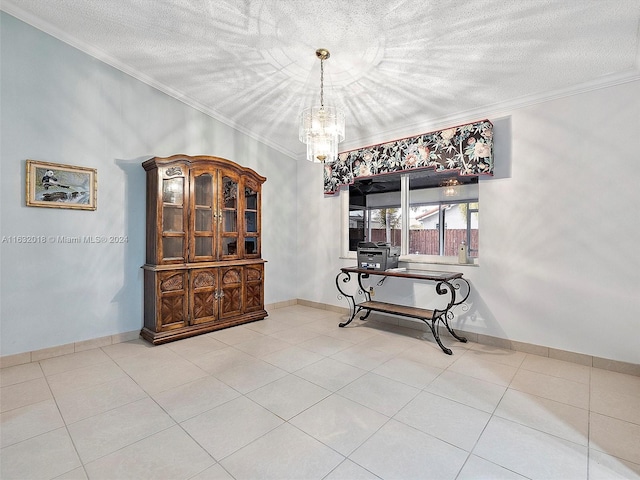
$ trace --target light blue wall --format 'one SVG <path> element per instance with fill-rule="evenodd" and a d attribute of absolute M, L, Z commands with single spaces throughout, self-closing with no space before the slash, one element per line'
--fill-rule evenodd
<path fill-rule="evenodd" d="M 263 257 L 267 260 L 265 298 L 267 304 L 296 299 L 289 280 L 295 277 L 295 263 L 290 259 L 296 247 L 296 184 L 290 180 L 296 177 L 296 161 L 200 112 L 2 12 L 1 20 L 1 89 L 0 234 L 5 240 L 0 246 L 0 289 L 1 355 L 9 355 L 136 330 L 142 327 L 142 265 L 145 259 L 145 175 L 140 163 L 147 158 L 182 153 L 220 156 L 249 167 L 267 177 L 263 197 Z M 97 211 L 25 207 L 25 159 L 92 167 L 98 169 Z M 86 235 L 127 236 L 127 244 L 12 243 L 11 236 L 73 237 Z"/>

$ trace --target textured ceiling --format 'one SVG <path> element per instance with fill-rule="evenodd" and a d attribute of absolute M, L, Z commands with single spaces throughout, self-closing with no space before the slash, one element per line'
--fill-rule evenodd
<path fill-rule="evenodd" d="M 319 100 L 320 63 L 314 52 L 319 46 L 331 50 L 331 57 L 325 64 L 325 103 L 339 103 L 347 109 L 347 137 L 340 150 L 349 149 L 424 132 L 425 125 L 445 126 L 478 119 L 507 105 L 515 106 L 572 92 L 640 78 L 640 0 L 144 0 L 3 0 L 1 9 L 194 106 L 293 157 L 304 158 L 304 146 L 298 141 L 297 117 L 302 106 Z"/>

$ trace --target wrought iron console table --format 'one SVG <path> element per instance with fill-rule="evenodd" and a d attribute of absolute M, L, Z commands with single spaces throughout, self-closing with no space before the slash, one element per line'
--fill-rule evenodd
<path fill-rule="evenodd" d="M 428 325 L 437 343 L 445 353 L 451 355 L 452 350 L 444 346 L 440 338 L 438 328 L 438 322 L 442 322 L 452 336 L 461 342 L 467 342 L 466 338 L 459 335 L 450 327 L 449 322 L 454 316 L 452 308 L 464 303 L 470 294 L 470 283 L 464 278 L 462 273 L 453 272 L 392 269 L 385 271 L 366 270 L 355 267 L 346 267 L 341 269 L 336 278 L 336 286 L 341 296 L 348 300 L 350 308 L 350 318 L 339 326 L 344 327 L 350 324 L 359 312 L 366 312 L 359 318 L 364 321 L 372 311 L 386 313 L 419 319 Z M 384 277 L 378 282 L 379 287 L 389 277 L 394 277 L 435 282 L 435 290 L 438 295 L 450 295 L 450 299 L 444 308 L 432 310 L 383 302 L 372 301 L 371 289 L 364 288 L 362 281 L 372 275 Z M 351 274 L 357 274 L 358 288 L 356 295 L 364 299 L 360 303 L 355 295 L 348 294 L 341 287 L 341 282 L 345 284 L 351 281 Z"/>

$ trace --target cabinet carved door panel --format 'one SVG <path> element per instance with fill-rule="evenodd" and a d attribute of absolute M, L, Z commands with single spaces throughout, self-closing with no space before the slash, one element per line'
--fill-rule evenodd
<path fill-rule="evenodd" d="M 161 331 L 184 327 L 187 322 L 187 312 L 186 289 L 187 285 L 186 278 L 186 271 L 171 272 L 163 272 L 158 274 L 159 323 L 158 327 Z"/>
<path fill-rule="evenodd" d="M 190 299 L 191 311 L 191 320 L 192 324 L 197 324 L 211 322 L 217 320 L 218 302 L 218 269 L 198 269 L 192 271 L 191 278 Z"/>
<path fill-rule="evenodd" d="M 220 301 L 220 315 L 221 319 L 231 317 L 242 313 L 242 290 L 242 275 L 243 267 L 226 267 L 221 269 L 220 284 L 221 288 Z"/>
<path fill-rule="evenodd" d="M 263 265 L 256 265 L 254 266 L 249 266 L 245 267 L 245 295 L 246 305 L 245 312 L 260 310 L 263 308 L 263 293 L 264 289 L 263 284 Z"/>

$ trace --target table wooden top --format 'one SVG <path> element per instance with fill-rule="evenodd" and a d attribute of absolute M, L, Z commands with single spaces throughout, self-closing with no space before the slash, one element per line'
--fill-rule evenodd
<path fill-rule="evenodd" d="M 450 281 L 461 277 L 464 275 L 459 272 L 452 272 L 429 270 L 414 270 L 402 268 L 398 268 L 390 269 L 385 271 L 359 268 L 356 266 L 351 267 L 345 267 L 341 268 L 341 272 L 349 273 L 366 274 L 373 275 L 399 277 L 425 280 L 440 281 Z"/>

